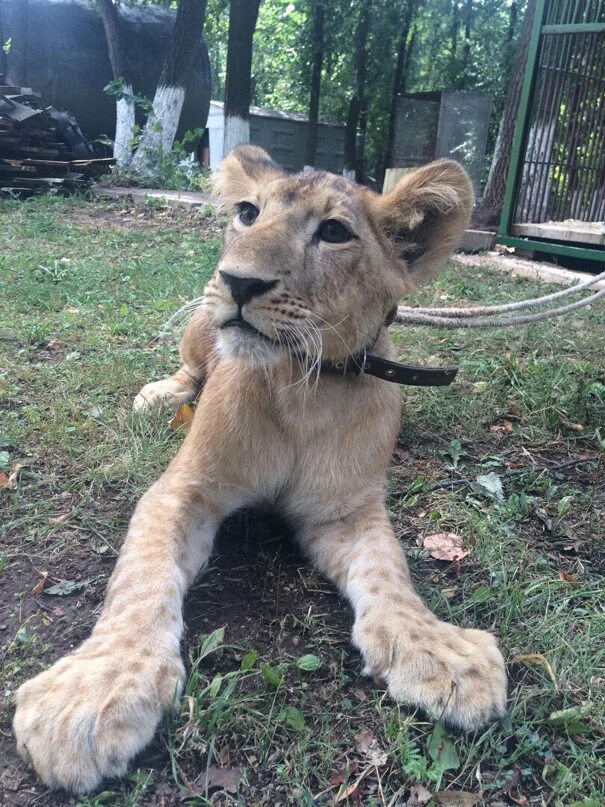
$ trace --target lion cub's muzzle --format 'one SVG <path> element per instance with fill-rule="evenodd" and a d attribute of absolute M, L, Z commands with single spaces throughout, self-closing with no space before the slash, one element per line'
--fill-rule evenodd
<path fill-rule="evenodd" d="M 243 306 L 251 300 L 264 294 L 274 289 L 277 286 L 278 280 L 265 280 L 261 278 L 235 275 L 219 270 L 219 274 L 230 292 L 234 300 L 238 307 L 240 316 Z"/>

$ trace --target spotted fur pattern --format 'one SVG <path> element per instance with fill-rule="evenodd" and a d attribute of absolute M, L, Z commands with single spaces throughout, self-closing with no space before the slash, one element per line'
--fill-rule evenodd
<path fill-rule="evenodd" d="M 226 158 L 216 180 L 216 194 L 231 217 L 217 270 L 196 306 L 180 348 L 184 366 L 171 378 L 144 386 L 134 405 L 142 411 L 157 402 L 177 404 L 194 398 L 203 384 L 192 427 L 171 465 L 137 504 L 98 622 L 82 646 L 18 689 L 14 727 L 20 752 L 46 784 L 84 793 L 96 787 L 103 778 L 124 774 L 130 759 L 150 741 L 165 710 L 178 700 L 185 674 L 180 654 L 183 596 L 210 556 L 216 529 L 227 515 L 246 504 L 269 503 L 289 519 L 306 554 L 348 599 L 354 612 L 353 640 L 369 674 L 384 680 L 391 696 L 463 729 L 474 729 L 505 712 L 506 681 L 502 656 L 490 633 L 456 627 L 435 617 L 414 591 L 401 545 L 395 536 L 385 508 L 385 474 L 400 425 L 400 391 L 393 385 L 374 378 L 317 374 L 320 359 L 338 361 L 372 344 L 374 354 L 395 358 L 383 319 L 414 282 L 439 270 L 467 223 L 471 204 L 470 182 L 458 164 L 441 160 L 404 177 L 392 192 L 381 197 L 343 178 L 320 172 L 286 175 L 259 148 L 239 147 Z M 220 272 L 274 282 L 270 290 L 247 301 L 239 311 L 250 328 L 223 327 L 239 310 Z M 343 223 L 349 237 L 341 242 L 328 242 L 319 235 L 326 219 Z M 243 221 L 236 208 L 244 203 L 259 213 L 254 221 Z"/>

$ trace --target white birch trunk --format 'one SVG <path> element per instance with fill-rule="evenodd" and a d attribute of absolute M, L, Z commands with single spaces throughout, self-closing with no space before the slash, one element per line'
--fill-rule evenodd
<path fill-rule="evenodd" d="M 185 88 L 180 86 L 157 86 L 153 102 L 153 110 L 147 121 L 137 150 L 132 160 L 132 167 L 138 171 L 148 168 L 162 156 L 170 151 L 173 145 L 185 96 Z"/>
<path fill-rule="evenodd" d="M 355 169 L 352 169 L 344 168 L 342 172 L 343 176 L 347 179 L 354 182 L 356 174 Z"/>
<path fill-rule="evenodd" d="M 132 137 L 135 123 L 135 106 L 133 98 L 133 88 L 129 85 L 123 85 L 124 96 L 116 102 L 116 130 L 113 151 L 113 155 L 116 160 L 118 167 L 125 167 L 129 166 L 132 158 L 132 148 L 129 142 Z"/>
<path fill-rule="evenodd" d="M 226 155 L 237 145 L 250 142 L 250 134 L 249 121 L 242 118 L 236 115 L 225 116 L 224 139 L 224 145 L 223 154 Z"/>

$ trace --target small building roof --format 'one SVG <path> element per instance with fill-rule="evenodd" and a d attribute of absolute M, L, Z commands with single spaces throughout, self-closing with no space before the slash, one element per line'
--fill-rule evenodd
<path fill-rule="evenodd" d="M 250 115 L 253 116 L 270 118 L 295 121 L 304 123 L 308 122 L 308 116 L 301 113 L 284 111 L 277 109 L 254 106 L 250 106 Z M 319 118 L 319 124 L 344 128 L 345 124 L 333 118 Z M 222 111 L 224 108 L 224 102 L 212 100 L 210 103 L 212 107 Z"/>

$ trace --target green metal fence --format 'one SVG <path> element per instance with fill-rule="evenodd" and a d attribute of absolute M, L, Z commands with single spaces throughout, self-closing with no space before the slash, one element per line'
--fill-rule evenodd
<path fill-rule="evenodd" d="M 538 0 L 521 97 L 498 239 L 502 243 L 524 248 L 605 261 L 605 0 Z"/>

